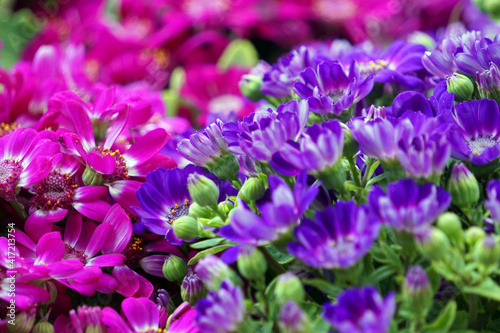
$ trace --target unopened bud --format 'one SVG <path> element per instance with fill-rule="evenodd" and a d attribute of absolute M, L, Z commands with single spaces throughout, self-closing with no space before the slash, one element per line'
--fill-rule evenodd
<path fill-rule="evenodd" d="M 178 281 L 182 281 L 188 270 L 187 265 L 183 259 L 179 257 L 174 255 L 169 255 L 166 259 L 162 268 L 163 274 L 167 280 L 171 282 Z"/>
<path fill-rule="evenodd" d="M 279 276 L 275 286 L 274 294 L 276 298 L 276 302 L 279 304 L 283 304 L 289 300 L 293 300 L 298 303 L 303 301 L 305 295 L 305 291 L 302 284 L 300 280 L 297 276 L 292 273 L 288 272 Z"/>
<path fill-rule="evenodd" d="M 251 246 L 242 246 L 240 249 L 237 264 L 238 269 L 242 276 L 249 280 L 257 280 L 263 278 L 265 273 L 267 269 L 267 263 L 265 258 L 261 251 Z"/>
<path fill-rule="evenodd" d="M 446 80 L 447 86 L 447 91 L 450 93 L 454 93 L 456 102 L 469 101 L 472 99 L 472 95 L 474 91 L 474 85 L 467 76 L 461 74 L 455 73 L 454 75 L 448 76 Z"/>
<path fill-rule="evenodd" d="M 216 184 L 210 179 L 204 176 L 195 173 L 188 176 L 188 188 L 190 195 L 194 202 L 203 207 L 208 206 L 213 206 L 217 205 L 217 201 L 219 196 L 219 190 Z"/>

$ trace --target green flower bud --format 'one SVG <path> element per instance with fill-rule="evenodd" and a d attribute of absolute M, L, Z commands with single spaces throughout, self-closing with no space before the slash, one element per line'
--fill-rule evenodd
<path fill-rule="evenodd" d="M 305 291 L 301 282 L 299 278 L 292 273 L 290 271 L 279 276 L 274 289 L 274 295 L 278 304 L 283 304 L 289 300 L 293 300 L 298 303 L 302 302 L 305 296 Z"/>
<path fill-rule="evenodd" d="M 173 221 L 173 229 L 176 236 L 181 239 L 186 241 L 190 241 L 194 239 L 194 238 L 198 236 L 198 232 L 199 224 L 196 219 L 190 216 L 182 216 Z"/>
<path fill-rule="evenodd" d="M 469 101 L 472 99 L 472 95 L 474 91 L 474 85 L 467 76 L 460 74 L 455 73 L 454 75 L 448 76 L 446 80 L 447 86 L 447 91 L 450 93 L 454 93 L 456 102 Z"/>
<path fill-rule="evenodd" d="M 446 257 L 451 246 L 449 240 L 444 232 L 437 228 L 433 228 L 419 239 L 417 239 L 417 244 L 420 251 L 423 255 L 431 259 L 437 261 L 442 260 Z"/>
<path fill-rule="evenodd" d="M 240 90 L 242 94 L 250 100 L 256 102 L 263 99 L 265 96 L 260 90 L 262 83 L 262 78 L 256 75 L 248 74 L 243 76 L 239 84 Z"/>
<path fill-rule="evenodd" d="M 201 206 L 195 202 L 194 202 L 190 205 L 189 210 L 189 216 L 191 216 L 197 219 L 198 218 L 204 218 L 208 219 L 212 218 L 213 213 L 212 212 L 208 207 Z"/>
<path fill-rule="evenodd" d="M 234 208 L 234 204 L 231 201 L 227 200 L 226 201 L 220 202 L 218 205 L 219 210 L 223 212 L 224 214 L 228 215 L 233 208 Z"/>
<path fill-rule="evenodd" d="M 53 325 L 47 322 L 48 321 L 41 320 L 34 326 L 32 332 L 35 333 L 55 333 Z"/>
<path fill-rule="evenodd" d="M 179 257 L 174 255 L 169 255 L 166 259 L 163 265 L 162 270 L 164 276 L 168 281 L 172 282 L 176 281 L 180 281 L 184 278 L 188 271 L 188 268 L 186 263 L 183 259 Z"/>
<path fill-rule="evenodd" d="M 14 323 L 14 325 L 9 325 L 8 328 L 8 332 L 17 333 L 27 333 L 32 332 L 33 327 L 35 322 L 36 316 L 25 311 L 23 311 L 15 314 Z M 7 320 L 11 320 L 14 318 L 10 317 L 10 313 L 8 313 L 6 318 Z"/>
<path fill-rule="evenodd" d="M 183 300 L 189 302 L 191 306 L 194 306 L 198 300 L 205 297 L 207 293 L 207 290 L 201 278 L 196 274 L 191 274 L 186 276 L 183 280 L 181 287 L 181 296 Z"/>
<path fill-rule="evenodd" d="M 278 325 L 281 333 L 308 333 L 313 332 L 310 317 L 293 301 L 287 301 L 282 307 L 280 312 Z"/>
<path fill-rule="evenodd" d="M 454 165 L 450 179 L 448 183 L 448 190 L 452 197 L 452 202 L 459 207 L 468 207 L 474 204 L 479 200 L 479 196 L 480 192 L 479 185 L 475 177 L 467 168 L 464 164 L 460 163 L 455 165 Z"/>
<path fill-rule="evenodd" d="M 483 239 L 485 236 L 486 238 L 486 232 L 482 229 L 481 228 L 476 226 L 473 226 L 468 228 L 465 232 L 465 242 L 471 247 L 473 247 L 476 242 Z"/>
<path fill-rule="evenodd" d="M 484 0 L 480 1 L 476 0 L 475 1 L 478 5 L 480 2 L 480 6 L 479 6 L 482 10 L 487 12 L 491 14 L 494 18 L 498 18 L 500 15 L 500 3 L 496 0 Z"/>
<path fill-rule="evenodd" d="M 198 204 L 203 207 L 208 206 L 216 206 L 219 195 L 219 190 L 217 186 L 213 181 L 206 177 L 195 173 L 189 175 L 187 180 L 188 184 L 188 188 L 190 195 L 194 202 Z"/>
<path fill-rule="evenodd" d="M 253 201 L 257 201 L 263 197 L 266 190 L 264 182 L 260 178 L 254 177 L 250 177 L 252 178 L 247 179 L 239 192 L 238 196 L 247 202 Z"/>
<path fill-rule="evenodd" d="M 249 280 L 255 280 L 262 279 L 267 269 L 267 262 L 264 256 L 260 250 L 251 246 L 242 246 L 239 251 L 239 256 L 237 262 L 237 266 L 239 271 L 242 276 Z"/>
<path fill-rule="evenodd" d="M 241 286 L 242 282 L 239 276 L 226 264 L 219 258 L 217 256 L 209 254 L 203 258 L 199 261 L 196 267 L 196 274 L 198 274 L 205 283 L 208 289 L 212 291 L 219 289 L 220 285 L 224 280 L 228 278 L 234 283 Z"/>
<path fill-rule="evenodd" d="M 212 173 L 218 178 L 222 180 L 232 180 L 237 178 L 237 173 L 240 169 L 240 165 L 235 155 L 225 150 L 221 150 L 221 156 L 212 156 L 212 162 L 208 162 L 207 165 L 211 173 Z"/>
<path fill-rule="evenodd" d="M 333 189 L 339 192 L 344 192 L 344 184 L 346 180 L 346 172 L 340 160 L 331 167 L 326 167 L 323 171 L 319 172 L 315 175 L 322 183 L 326 188 L 330 190 Z"/>
<path fill-rule="evenodd" d="M 500 243 L 498 238 L 492 235 L 488 235 L 481 240 L 476 242 L 473 251 L 473 255 L 474 259 L 482 263 L 487 266 L 493 265 L 497 266 L 500 259 Z"/>
<path fill-rule="evenodd" d="M 344 124 L 342 124 L 344 128 L 344 139 L 343 156 L 346 157 L 351 158 L 357 153 L 359 149 L 359 145 L 357 141 L 352 137 L 352 133 L 350 129 Z"/>
<path fill-rule="evenodd" d="M 427 50 L 434 50 L 436 47 L 436 43 L 435 39 L 428 34 L 420 31 L 415 31 L 408 36 L 408 42 L 416 44 L 420 44 L 425 46 Z"/>
<path fill-rule="evenodd" d="M 98 186 L 105 184 L 104 183 L 103 175 L 92 168 L 88 165 L 87 165 L 82 175 L 82 180 L 85 185 L 89 185 Z"/>
<path fill-rule="evenodd" d="M 462 224 L 459 218 L 456 214 L 450 212 L 446 212 L 438 218 L 437 223 L 438 228 L 442 230 L 451 242 L 457 245 L 462 249 L 464 245 L 464 232 L 462 228 Z"/>
<path fill-rule="evenodd" d="M 402 287 L 403 294 L 403 298 L 409 310 L 424 316 L 432 304 L 433 297 L 430 286 L 428 277 L 424 269 L 420 266 L 414 266 L 409 269 Z"/>

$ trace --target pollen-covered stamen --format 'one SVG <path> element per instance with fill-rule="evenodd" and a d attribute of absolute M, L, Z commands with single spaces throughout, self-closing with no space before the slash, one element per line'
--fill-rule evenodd
<path fill-rule="evenodd" d="M 70 208 L 73 201 L 74 191 L 77 186 L 73 178 L 65 173 L 63 173 L 54 170 L 45 178 L 37 184 L 35 189 L 36 193 L 31 200 L 31 205 L 36 207 L 45 211 L 54 210 L 57 208 L 62 208 L 66 209 Z"/>
<path fill-rule="evenodd" d="M 167 216 L 169 222 L 172 223 L 179 217 L 189 215 L 189 209 L 190 203 L 188 199 L 185 199 L 185 200 L 184 204 L 180 205 L 176 204 L 172 207 L 169 208 L 169 213 Z"/>
<path fill-rule="evenodd" d="M 15 196 L 15 189 L 19 181 L 20 176 L 23 170 L 22 162 L 14 159 L 6 159 L 0 162 L 0 196 L 5 198 L 6 201 L 12 201 Z"/>
<path fill-rule="evenodd" d="M 101 148 L 103 147 L 99 146 L 94 148 L 92 152 L 96 152 L 101 154 L 103 156 L 111 156 L 115 159 L 116 163 L 115 170 L 113 174 L 102 174 L 101 178 L 104 183 L 109 183 L 113 182 L 117 180 L 123 180 L 129 178 L 127 165 L 123 155 L 121 155 L 119 150 L 112 151 L 107 147 Z"/>
<path fill-rule="evenodd" d="M 485 148 L 491 147 L 497 144 L 496 140 L 488 136 L 485 137 L 480 137 L 473 139 L 467 143 L 469 146 L 472 152 L 477 156 L 481 155 Z"/>
<path fill-rule="evenodd" d="M 0 137 L 2 137 L 13 132 L 17 129 L 20 128 L 20 125 L 16 123 L 6 123 L 2 122 L 1 124 L 0 122 Z"/>
<path fill-rule="evenodd" d="M 65 252 L 61 260 L 77 259 L 82 262 L 82 264 L 86 265 L 87 263 L 87 257 L 84 252 L 84 250 L 77 250 L 72 247 L 67 243 L 65 243 Z"/>
<path fill-rule="evenodd" d="M 379 59 L 381 60 L 371 61 L 367 62 L 369 63 L 359 63 L 360 73 L 365 75 L 372 74 L 376 74 L 380 71 L 388 68 L 388 65 L 386 61 Z"/>
<path fill-rule="evenodd" d="M 145 249 L 144 243 L 144 239 L 140 238 L 141 237 L 134 236 L 130 241 L 127 247 L 120 253 L 126 257 L 125 263 L 124 264 L 131 268 L 136 267 L 139 263 L 139 261 L 145 257 L 147 253 Z"/>

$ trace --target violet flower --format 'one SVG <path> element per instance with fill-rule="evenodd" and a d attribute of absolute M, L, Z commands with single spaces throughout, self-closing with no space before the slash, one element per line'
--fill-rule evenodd
<path fill-rule="evenodd" d="M 487 186 L 487 193 L 488 197 L 485 201 L 486 206 L 490 212 L 493 219 L 500 222 L 500 181 L 495 179 L 489 182 Z"/>
<path fill-rule="evenodd" d="M 345 290 L 342 294 L 340 294 L 335 305 L 327 303 L 324 307 L 323 317 L 341 333 L 386 333 L 389 328 L 396 309 L 396 302 L 394 292 L 389 293 L 384 299 L 374 286 L 367 286 L 363 288 L 353 288 Z"/>
<path fill-rule="evenodd" d="M 429 228 L 429 225 L 436 220 L 439 215 L 446 211 L 451 202 L 451 196 L 441 188 L 431 183 L 427 183 L 421 186 L 411 179 L 402 179 L 396 182 L 388 184 L 387 189 L 387 194 L 379 187 L 375 188 L 368 196 L 368 201 L 372 210 L 380 219 L 382 223 L 389 225 L 397 231 L 415 234 L 420 234 Z"/>
<path fill-rule="evenodd" d="M 315 213 L 316 220 L 304 219 L 299 226 L 294 229 L 294 235 L 298 242 L 289 242 L 287 250 L 292 254 L 310 266 L 328 269 L 335 268 L 348 268 L 360 260 L 368 251 L 380 232 L 380 225 L 378 219 L 370 216 L 368 207 L 364 205 L 358 207 L 354 201 L 343 202 L 339 201 L 333 208 L 329 206 L 326 210 Z"/>

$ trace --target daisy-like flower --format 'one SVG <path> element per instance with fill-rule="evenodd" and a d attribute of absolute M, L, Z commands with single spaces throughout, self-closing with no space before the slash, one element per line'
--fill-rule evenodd
<path fill-rule="evenodd" d="M 304 219 L 299 226 L 294 229 L 294 234 L 297 241 L 289 243 L 288 248 L 289 252 L 310 266 L 329 269 L 334 268 L 348 268 L 360 260 L 368 251 L 380 232 L 380 224 L 377 218 L 370 218 L 369 208 L 365 205 L 357 207 L 354 201 L 343 202 L 339 201 L 333 208 L 328 206 L 327 210 L 316 212 L 316 220 Z"/>
<path fill-rule="evenodd" d="M 0 196 L 7 201 L 13 201 L 17 192 L 20 188 L 28 186 L 38 182 L 47 176 L 51 172 L 53 161 L 57 161 L 61 156 L 58 152 L 58 143 L 46 139 L 34 130 L 28 129 L 20 128 L 9 134 L 0 138 Z"/>

